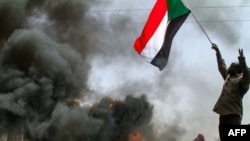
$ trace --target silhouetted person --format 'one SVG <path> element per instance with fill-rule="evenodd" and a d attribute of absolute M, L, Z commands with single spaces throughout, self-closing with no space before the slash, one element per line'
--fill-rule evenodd
<path fill-rule="evenodd" d="M 244 95 L 245 95 L 249 88 L 249 73 L 248 68 L 246 64 L 242 49 L 239 49 L 239 53 L 238 62 L 234 62 L 227 68 L 224 60 L 221 55 L 220 51 L 217 46 L 217 45 L 213 43 L 212 46 L 212 50 L 213 48 L 216 52 L 217 60 L 218 64 L 218 68 L 224 80 L 224 84 L 222 89 L 221 94 L 215 105 L 213 109 L 213 111 L 220 115 L 219 120 L 219 133 L 221 140 L 222 141 L 224 141 L 222 130 L 225 126 L 230 125 L 240 125 L 242 120 L 243 112 L 242 100 Z"/>

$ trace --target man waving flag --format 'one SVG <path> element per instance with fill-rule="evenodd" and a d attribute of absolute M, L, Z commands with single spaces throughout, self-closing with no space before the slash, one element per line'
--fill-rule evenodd
<path fill-rule="evenodd" d="M 147 61 L 159 68 L 161 70 L 165 67 L 168 61 L 168 59 L 171 47 L 172 41 L 175 35 L 187 17 L 189 15 L 190 11 L 189 9 L 185 7 L 181 0 L 157 0 L 150 14 L 141 34 L 135 41 L 134 46 L 134 48 L 138 53 L 141 56 Z"/>

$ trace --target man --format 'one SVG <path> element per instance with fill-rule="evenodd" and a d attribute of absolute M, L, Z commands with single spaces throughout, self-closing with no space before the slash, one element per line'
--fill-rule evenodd
<path fill-rule="evenodd" d="M 240 125 L 241 123 L 242 118 L 243 114 L 242 99 L 248 90 L 250 81 L 248 68 L 246 64 L 242 49 L 239 49 L 239 54 L 238 61 L 240 62 L 233 62 L 228 69 L 227 69 L 226 65 L 216 44 L 212 43 L 212 47 L 216 52 L 218 67 L 219 70 L 224 80 L 224 83 L 221 94 L 213 109 L 213 111 L 220 115 L 219 120 L 219 133 L 221 140 L 221 141 L 225 141 L 224 140 L 222 129 L 227 125 Z"/>

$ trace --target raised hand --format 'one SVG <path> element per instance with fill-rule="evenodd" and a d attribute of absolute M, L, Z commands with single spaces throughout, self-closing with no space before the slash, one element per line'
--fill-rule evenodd
<path fill-rule="evenodd" d="M 218 46 L 214 43 L 212 43 L 212 47 L 211 48 L 215 50 L 217 52 L 219 52 L 219 50 Z"/>
<path fill-rule="evenodd" d="M 244 57 L 243 50 L 244 49 L 239 49 L 239 57 Z"/>

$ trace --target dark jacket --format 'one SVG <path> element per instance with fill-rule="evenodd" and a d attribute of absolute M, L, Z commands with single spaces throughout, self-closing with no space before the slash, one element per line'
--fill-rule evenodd
<path fill-rule="evenodd" d="M 229 76 L 231 75 L 227 73 L 228 71 L 226 65 L 223 58 L 221 57 L 220 53 L 215 54 L 217 55 L 218 68 L 222 76 L 225 81 L 222 89 L 221 94 L 215 105 L 213 109 L 213 111 L 221 115 L 238 114 L 241 118 L 243 114 L 242 98 L 245 95 L 249 88 L 250 79 L 249 76 L 249 71 L 245 61 L 245 57 L 239 57 L 239 63 L 241 67 L 242 72 L 243 73 L 235 76 Z"/>

